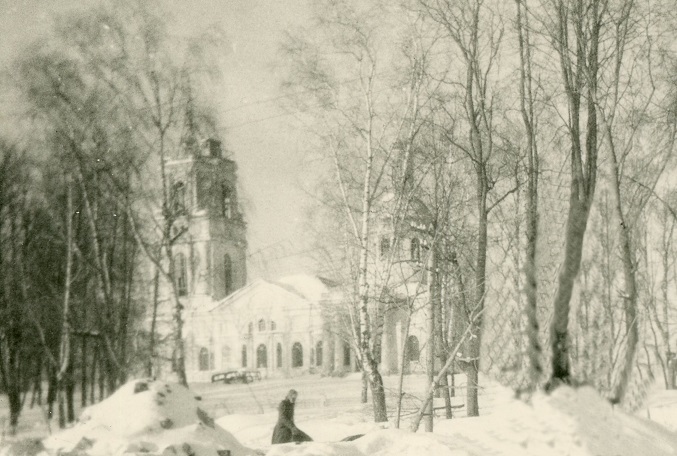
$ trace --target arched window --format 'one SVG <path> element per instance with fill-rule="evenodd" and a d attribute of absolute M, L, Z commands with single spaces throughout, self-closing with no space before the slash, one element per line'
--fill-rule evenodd
<path fill-rule="evenodd" d="M 210 355 L 208 349 L 204 347 L 202 347 L 199 351 L 198 362 L 200 371 L 205 371 L 209 370 L 210 366 Z"/>
<path fill-rule="evenodd" d="M 174 271 L 177 290 L 179 296 L 185 296 L 188 294 L 187 273 L 187 268 L 185 255 L 182 253 L 178 253 L 175 257 L 174 261 L 174 265 L 175 271 Z"/>
<path fill-rule="evenodd" d="M 185 207 L 186 187 L 183 181 L 178 181 L 173 184 L 171 188 L 170 199 L 170 203 L 172 210 L 176 213 L 180 213 L 185 211 Z"/>
<path fill-rule="evenodd" d="M 221 363 L 222 367 L 225 367 L 230 365 L 231 361 L 231 350 L 229 346 L 225 345 L 223 345 L 221 351 Z"/>
<path fill-rule="evenodd" d="M 241 363 L 242 367 L 247 367 L 247 346 L 245 345 L 242 346 L 241 355 Z"/>
<path fill-rule="evenodd" d="M 281 343 L 277 343 L 276 352 L 276 358 L 277 368 L 281 368 L 282 366 L 282 347 Z"/>
<path fill-rule="evenodd" d="M 225 253 L 223 262 L 224 266 L 224 287 L 225 295 L 229 295 L 233 290 L 233 268 L 232 261 L 229 255 Z"/>
<path fill-rule="evenodd" d="M 213 138 L 209 138 L 206 142 L 208 151 L 210 156 L 218 158 L 222 156 L 222 154 L 221 141 L 218 140 Z"/>
<path fill-rule="evenodd" d="M 416 336 L 410 335 L 407 339 L 405 350 L 406 350 L 405 354 L 405 358 L 409 361 L 419 361 L 420 357 L 420 350 L 418 338 Z"/>
<path fill-rule="evenodd" d="M 348 343 L 344 343 L 343 350 L 343 362 L 344 366 L 350 366 L 351 362 L 351 349 L 349 344 Z"/>
<path fill-rule="evenodd" d="M 321 341 L 316 342 L 315 355 L 316 366 L 322 366 L 323 362 L 323 342 Z"/>
<path fill-rule="evenodd" d="M 265 331 L 266 329 L 266 324 L 264 319 L 260 319 L 258 322 L 258 331 Z"/>
<path fill-rule="evenodd" d="M 271 321 L 270 324 L 270 330 L 272 331 L 276 330 L 276 323 L 275 321 Z"/>
<path fill-rule="evenodd" d="M 223 216 L 228 219 L 232 218 L 233 212 L 232 207 L 233 209 L 233 201 L 232 192 L 231 188 L 226 184 L 222 184 L 222 206 Z"/>
<path fill-rule="evenodd" d="M 391 242 L 390 243 L 390 238 L 385 236 L 381 238 L 380 243 L 379 249 L 380 255 L 382 258 L 387 256 L 390 252 Z"/>
<path fill-rule="evenodd" d="M 410 259 L 413 261 L 417 261 L 417 262 L 421 260 L 421 244 L 419 239 L 417 238 L 412 238 L 410 242 Z"/>
<path fill-rule="evenodd" d="M 257 348 L 256 356 L 257 360 L 256 364 L 257 368 L 266 368 L 267 366 L 267 348 L 265 344 L 260 344 Z"/>
<path fill-rule="evenodd" d="M 299 367 L 303 367 L 303 348 L 300 342 L 295 342 L 292 347 L 292 368 Z"/>

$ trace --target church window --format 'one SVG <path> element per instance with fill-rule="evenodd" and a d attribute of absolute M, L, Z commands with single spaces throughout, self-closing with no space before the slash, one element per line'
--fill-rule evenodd
<path fill-rule="evenodd" d="M 385 236 L 381 238 L 380 243 L 379 250 L 381 258 L 385 257 L 390 254 L 390 249 L 391 245 L 390 238 Z"/>
<path fill-rule="evenodd" d="M 417 261 L 417 262 L 421 260 L 421 247 L 420 240 L 417 238 L 412 238 L 410 242 L 410 259 L 413 261 Z"/>
<path fill-rule="evenodd" d="M 233 214 L 233 193 L 231 188 L 226 184 L 222 184 L 222 208 L 223 216 L 228 219 L 232 218 Z"/>
<path fill-rule="evenodd" d="M 266 324 L 264 319 L 260 319 L 258 322 L 258 331 L 260 331 L 261 332 L 266 330 Z"/>
<path fill-rule="evenodd" d="M 277 363 L 277 367 L 280 368 L 282 367 L 282 347 L 281 343 L 277 343 L 276 352 Z"/>
<path fill-rule="evenodd" d="M 200 371 L 204 371 L 209 370 L 210 364 L 210 358 L 208 349 L 204 347 L 202 347 L 199 351 L 198 362 Z"/>
<path fill-rule="evenodd" d="M 242 345 L 241 356 L 241 366 L 243 367 L 247 367 L 247 347 L 246 345 Z"/>
<path fill-rule="evenodd" d="M 292 347 L 292 367 L 303 367 L 303 348 L 300 342 L 295 342 Z"/>
<path fill-rule="evenodd" d="M 343 362 L 344 366 L 350 366 L 351 362 L 351 349 L 349 344 L 348 343 L 344 343 L 343 350 Z"/>
<path fill-rule="evenodd" d="M 322 366 L 323 362 L 323 342 L 319 340 L 316 344 L 315 353 L 315 362 L 316 366 Z"/>
<path fill-rule="evenodd" d="M 210 157 L 219 158 L 222 156 L 222 145 L 221 141 L 211 138 L 207 140 L 207 146 Z"/>
<path fill-rule="evenodd" d="M 178 253 L 175 258 L 175 265 L 174 278 L 176 282 L 177 290 L 179 296 L 185 296 L 188 294 L 187 273 L 187 267 L 185 255 L 182 253 Z"/>
<path fill-rule="evenodd" d="M 420 357 L 420 350 L 418 338 L 416 336 L 410 335 L 407 339 L 405 350 L 405 356 L 406 360 L 411 361 L 419 361 Z"/>
<path fill-rule="evenodd" d="M 171 208 L 174 213 L 179 213 L 185 211 L 186 187 L 184 182 L 178 181 L 173 184 L 171 188 L 170 198 L 170 202 Z"/>
<path fill-rule="evenodd" d="M 224 257 L 224 285 L 225 295 L 229 295 L 233 290 L 233 267 L 231 258 L 227 253 Z"/>
<path fill-rule="evenodd" d="M 270 330 L 272 331 L 276 330 L 276 323 L 275 321 L 271 321 L 270 324 Z"/>
<path fill-rule="evenodd" d="M 257 360 L 257 368 L 266 368 L 267 366 L 267 348 L 265 344 L 260 344 L 257 348 L 257 354 L 256 352 Z"/>

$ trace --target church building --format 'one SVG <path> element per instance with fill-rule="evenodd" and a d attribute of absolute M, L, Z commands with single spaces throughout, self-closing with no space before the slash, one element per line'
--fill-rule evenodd
<path fill-rule="evenodd" d="M 186 369 L 189 382 L 208 381 L 214 373 L 238 369 L 256 370 L 264 377 L 286 377 L 312 373 L 330 374 L 358 370 L 358 364 L 348 320 L 339 316 L 346 313 L 345 296 L 340 285 L 323 278 L 301 274 L 270 280 L 248 281 L 246 224 L 237 197 L 237 164 L 225 155 L 220 140 L 209 139 L 200 147 L 194 147 L 192 153 L 166 162 L 167 183 L 174 212 L 180 214 L 173 226 L 176 241 L 173 245 L 175 288 L 183 308 Z M 412 261 L 400 263 L 407 266 L 396 294 L 401 294 L 403 298 L 386 313 L 383 327 L 382 370 L 385 374 L 419 369 L 424 365 L 419 342 L 424 334 L 423 315 L 411 319 L 406 308 L 411 286 L 426 293 L 425 270 L 421 266 L 422 238 L 412 234 L 403 253 Z M 391 236 L 383 222 L 373 243 L 376 263 L 389 253 Z M 164 302 L 171 302 L 171 288 L 166 283 L 160 293 Z M 163 321 L 167 331 L 171 329 L 171 315 L 167 313 Z"/>

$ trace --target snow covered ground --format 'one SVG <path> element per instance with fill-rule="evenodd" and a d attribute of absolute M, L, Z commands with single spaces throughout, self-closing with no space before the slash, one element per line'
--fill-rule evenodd
<path fill-rule="evenodd" d="M 445 455 L 464 456 L 561 455 L 658 456 L 677 455 L 677 391 L 665 391 L 658 388 L 650 394 L 645 406 L 634 415 L 629 415 L 602 399 L 589 387 L 574 389 L 563 386 L 550 395 L 536 394 L 528 404 L 514 398 L 510 391 L 488 382 L 480 398 L 484 415 L 477 418 L 437 419 L 434 433 L 409 433 L 406 419 L 401 431 L 371 421 L 370 408 L 358 403 L 359 377 L 353 376 L 341 379 L 310 376 L 288 380 L 266 380 L 250 385 L 193 385 L 192 392 L 177 385 L 139 380 L 128 383 L 107 400 L 84 411 L 78 424 L 62 432 L 53 434 L 43 441 L 47 454 L 63 454 L 83 456 L 146 455 L 179 456 L 242 456 L 266 454 L 270 456 L 382 456 Z M 314 438 L 316 442 L 270 446 L 271 433 L 277 417 L 274 408 L 290 387 L 298 389 L 300 394 L 296 417 L 297 425 Z M 423 386 L 423 376 L 409 376 L 407 389 L 411 391 Z M 34 450 L 11 451 L 6 444 L 0 454 L 35 454 Z M 25 423 L 24 435 L 36 434 L 41 427 Z M 345 437 L 358 434 L 365 436 L 350 442 L 339 442 Z M 396 378 L 386 378 L 386 386 L 391 387 Z M 217 417 L 214 423 L 207 411 Z"/>

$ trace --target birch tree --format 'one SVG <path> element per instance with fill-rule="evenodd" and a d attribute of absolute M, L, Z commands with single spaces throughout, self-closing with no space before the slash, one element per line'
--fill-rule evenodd
<path fill-rule="evenodd" d="M 380 348 L 384 314 L 393 299 L 392 290 L 402 279 L 393 269 L 400 247 L 399 233 L 408 214 L 412 214 L 411 201 L 412 176 L 410 159 L 426 97 L 422 88 L 428 46 L 410 35 L 397 35 L 403 28 L 392 20 L 397 7 L 376 2 L 360 5 L 347 1 L 334 2 L 318 2 L 312 30 L 304 30 L 304 36 L 290 35 L 283 48 L 284 56 L 292 62 L 285 88 L 304 92 L 304 97 L 296 97 L 295 109 L 308 109 L 316 117 L 307 127 L 315 133 L 331 167 L 331 179 L 338 188 L 338 206 L 342 212 L 355 259 L 354 292 L 356 313 L 352 315 L 356 330 L 353 334 L 361 367 L 369 380 L 376 421 L 387 421 L 385 394 L 379 364 Z M 380 262 L 376 227 L 385 221 L 390 235 L 387 251 Z M 391 44 L 404 42 L 411 53 L 404 55 Z"/>
<path fill-rule="evenodd" d="M 471 296 L 466 309 L 467 321 L 473 324 L 472 336 L 468 338 L 467 350 L 463 353 L 468 384 L 466 403 L 468 416 L 477 416 L 479 412 L 478 393 L 482 319 L 477 317 L 483 310 L 486 297 L 488 230 L 488 219 L 490 211 L 515 189 L 497 196 L 492 190 L 500 177 L 494 165 L 496 159 L 501 153 L 496 124 L 497 103 L 495 82 L 497 65 L 504 29 L 500 11 L 480 0 L 458 1 L 437 1 L 419 0 L 421 7 L 444 30 L 450 46 L 449 51 L 455 70 L 447 79 L 453 101 L 458 101 L 461 107 L 458 111 L 449 103 L 446 107 L 448 114 L 446 139 L 452 148 L 467 158 L 474 177 L 476 231 L 476 239 L 472 285 L 465 284 Z"/>

